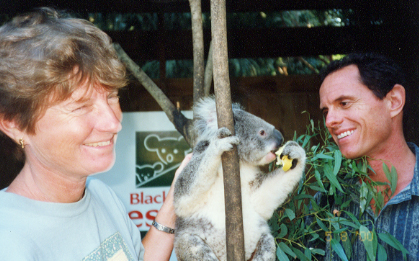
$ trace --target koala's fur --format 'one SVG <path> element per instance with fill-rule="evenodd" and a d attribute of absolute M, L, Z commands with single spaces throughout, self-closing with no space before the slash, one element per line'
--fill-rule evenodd
<path fill-rule="evenodd" d="M 269 173 L 264 173 L 260 170 L 260 166 L 266 165 L 275 159 L 273 152 L 277 150 L 283 141 L 281 133 L 270 124 L 255 116 L 242 110 L 238 105 L 233 105 L 233 112 L 235 124 L 235 136 L 231 136 L 229 130 L 225 128 L 218 129 L 217 124 L 215 101 L 211 98 L 205 98 L 195 107 L 196 127 L 200 138 L 194 149 L 192 159 L 180 174 L 175 186 L 174 202 L 177 218 L 176 222 L 175 249 L 178 260 L 226 260 L 225 208 L 224 201 L 223 174 L 221 160 L 221 154 L 237 145 L 240 162 L 242 204 L 246 260 L 275 260 L 276 247 L 267 222 L 274 212 L 286 199 L 301 179 L 305 164 L 305 152 L 296 142 L 288 142 L 284 148 L 283 155 L 287 155 L 293 160 L 292 169 L 286 172 L 279 168 Z"/>

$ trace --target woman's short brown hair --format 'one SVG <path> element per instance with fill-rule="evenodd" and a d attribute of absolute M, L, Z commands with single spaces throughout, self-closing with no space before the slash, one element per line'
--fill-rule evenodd
<path fill-rule="evenodd" d="M 33 134 L 35 133 L 35 124 L 49 106 L 56 102 L 69 98 L 75 89 L 87 80 L 91 85 L 100 86 L 109 90 L 121 88 L 127 84 L 125 68 L 118 58 L 112 45 L 110 37 L 87 20 L 66 17 L 49 8 L 42 8 L 37 11 L 16 17 L 10 22 L 0 27 L 0 116 L 5 120 L 14 120 L 21 129 Z"/>

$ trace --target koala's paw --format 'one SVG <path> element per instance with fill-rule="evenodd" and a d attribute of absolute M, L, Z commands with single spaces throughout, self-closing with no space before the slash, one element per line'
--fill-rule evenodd
<path fill-rule="evenodd" d="M 232 136 L 230 131 L 227 128 L 223 127 L 224 128 L 220 128 L 217 132 L 217 136 L 214 140 L 214 144 L 217 149 L 217 150 L 221 155 L 224 151 L 228 151 L 232 149 L 234 145 L 238 145 L 239 143 L 239 138 L 235 136 Z"/>
<path fill-rule="evenodd" d="M 220 139 L 227 137 L 232 136 L 232 135 L 231 131 L 227 128 L 225 127 L 221 127 L 223 128 L 218 129 L 217 133 L 217 137 Z"/>
<path fill-rule="evenodd" d="M 292 141 L 288 141 L 284 146 L 283 150 L 280 156 L 281 159 L 284 155 L 287 155 L 290 160 L 291 158 L 292 162 L 291 169 L 293 169 L 300 163 L 304 163 L 306 156 L 305 150 L 296 142 Z"/>

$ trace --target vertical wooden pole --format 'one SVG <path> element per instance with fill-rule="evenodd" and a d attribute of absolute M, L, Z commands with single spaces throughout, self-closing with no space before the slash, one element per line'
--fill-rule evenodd
<path fill-rule="evenodd" d="M 204 45 L 203 30 L 202 19 L 201 0 L 189 0 L 190 7 L 191 11 L 191 15 L 193 40 L 193 67 L 194 65 L 193 74 L 193 103 L 196 104 L 200 99 L 204 97 L 204 78 L 205 74 L 204 61 Z"/>
<path fill-rule="evenodd" d="M 217 109 L 218 127 L 227 127 L 234 135 L 234 125 L 231 98 L 228 64 L 227 36 L 226 17 L 226 9 L 225 0 L 211 0 L 211 25 L 212 31 L 213 55 L 214 89 Z M 241 261 L 245 260 L 243 222 L 241 189 L 238 152 L 236 147 L 231 151 L 223 153 L 222 160 L 224 179 L 225 204 L 226 220 L 226 230 L 227 260 L 232 261 Z"/>

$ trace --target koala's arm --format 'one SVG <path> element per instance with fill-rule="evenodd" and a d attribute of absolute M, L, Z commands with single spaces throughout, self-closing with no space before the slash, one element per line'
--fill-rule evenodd
<path fill-rule="evenodd" d="M 261 216 L 267 220 L 271 217 L 274 211 L 287 199 L 289 194 L 295 189 L 302 177 L 304 172 L 306 156 L 303 148 L 295 142 L 291 141 L 284 146 L 283 155 L 288 155 L 293 161 L 293 167 L 285 173 L 281 167 L 267 174 L 260 174 L 253 183 L 251 189 L 253 190 L 252 199 L 252 203 L 255 209 Z"/>
<path fill-rule="evenodd" d="M 217 177 L 217 174 L 221 166 L 221 156 L 224 151 L 230 150 L 240 142 L 236 136 L 230 136 L 231 134 L 229 130 L 225 128 L 221 128 L 217 132 L 214 137 L 207 141 L 201 141 L 195 146 L 192 158 L 190 162 L 180 174 L 178 179 L 175 184 L 174 197 L 175 212 L 180 217 L 192 215 L 201 204 L 205 203 L 205 199 L 209 190 L 214 183 Z"/>

